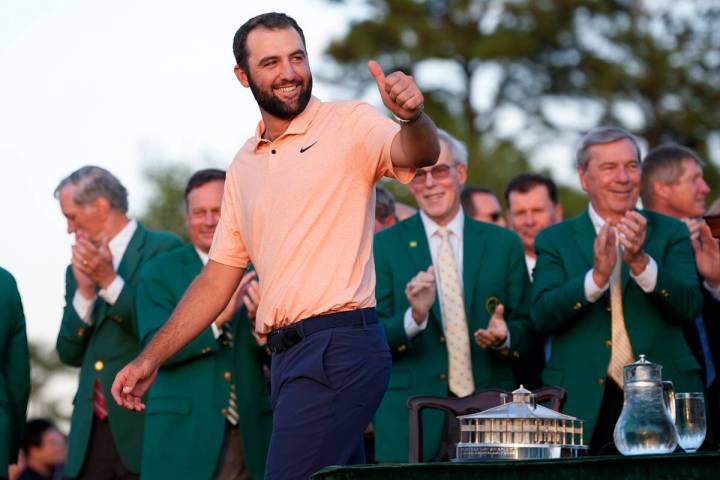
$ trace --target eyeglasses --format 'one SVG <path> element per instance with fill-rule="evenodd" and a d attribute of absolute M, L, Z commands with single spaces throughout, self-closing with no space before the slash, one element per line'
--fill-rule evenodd
<path fill-rule="evenodd" d="M 455 165 L 440 164 L 435 166 L 428 170 L 418 169 L 415 174 L 412 180 L 412 183 L 419 184 L 426 182 L 426 177 L 429 173 L 435 180 L 443 180 L 448 178 L 451 170 Z"/>

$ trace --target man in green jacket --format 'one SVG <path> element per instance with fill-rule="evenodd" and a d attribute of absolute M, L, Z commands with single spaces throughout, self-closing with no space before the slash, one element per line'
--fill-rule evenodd
<path fill-rule="evenodd" d="M 663 365 L 663 378 L 672 381 L 678 391 L 701 391 L 702 385 L 699 366 L 683 337 L 682 325 L 693 322 L 701 310 L 703 299 L 700 291 L 687 229 L 680 221 L 652 212 L 635 210 L 640 190 L 641 168 L 639 146 L 631 134 L 617 127 L 599 127 L 585 135 L 577 152 L 577 168 L 581 184 L 589 198 L 588 210 L 576 217 L 550 227 L 536 237 L 537 264 L 534 271 L 532 316 L 534 325 L 541 333 L 553 336 L 552 350 L 543 378 L 545 384 L 562 386 L 569 392 L 564 411 L 585 421 L 585 438 L 594 453 L 613 452 L 613 429 L 622 408 L 623 367 L 644 353 L 649 361 Z"/>
<path fill-rule="evenodd" d="M 105 169 L 94 166 L 84 166 L 61 181 L 55 191 L 61 210 L 67 221 L 67 232 L 75 235 L 71 263 L 66 272 L 65 307 L 56 346 L 61 361 L 67 365 L 80 367 L 79 386 L 74 402 L 65 475 L 96 480 L 136 478 L 140 467 L 140 454 L 142 450 L 143 414 L 120 408 L 110 400 L 110 387 L 117 371 L 140 352 L 134 305 L 140 266 L 154 256 L 177 247 L 182 243 L 176 235 L 149 231 L 137 222 L 127 217 L 127 191 L 117 178 Z"/>
<path fill-rule="evenodd" d="M 144 444 L 153 446 L 144 450 L 142 460 L 142 473 L 144 479 L 190 478 L 199 480 L 217 478 L 262 478 L 271 429 L 269 387 L 262 374 L 262 355 L 269 357 L 256 341 L 242 302 L 245 281 L 227 307 L 209 328 L 168 361 L 159 371 L 147 399 Z M 143 344 L 147 344 L 156 332 L 168 319 L 187 288 L 205 265 L 219 218 L 226 172 L 215 169 L 198 171 L 190 178 L 185 191 L 187 229 L 191 243 L 155 258 L 143 266 L 137 297 L 138 330 Z"/>
<path fill-rule="evenodd" d="M 443 132 L 439 132 L 441 154 L 435 167 L 419 169 L 410 186 L 420 209 L 420 213 L 376 235 L 374 249 L 377 277 L 376 295 L 378 316 L 385 330 L 393 357 L 392 371 L 389 388 L 373 421 L 376 441 L 376 458 L 380 461 L 408 461 L 408 416 L 406 404 L 409 397 L 416 395 L 466 396 L 484 388 L 497 387 L 510 390 L 516 387 L 509 360 L 520 356 L 526 349 L 529 327 L 529 281 L 520 240 L 513 232 L 491 224 L 476 221 L 466 216 L 460 206 L 460 193 L 467 177 L 467 151 L 462 143 Z M 444 458 L 441 446 L 443 415 L 439 412 L 429 412 L 423 419 L 423 459 Z"/>
<path fill-rule="evenodd" d="M 25 321 L 21 299 L 13 275 L 0 267 L 0 478 L 9 477 L 8 466 L 16 462 L 25 423 L 27 405 L 30 393 L 30 370 L 28 345 L 26 336 Z"/>

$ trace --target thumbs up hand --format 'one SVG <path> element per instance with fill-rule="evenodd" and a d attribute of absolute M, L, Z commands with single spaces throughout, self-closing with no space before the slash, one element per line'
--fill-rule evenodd
<path fill-rule="evenodd" d="M 412 76 L 407 75 L 399 71 L 393 72 L 386 76 L 378 62 L 372 60 L 368 62 L 368 69 L 373 76 L 377 84 L 384 105 L 399 119 L 411 121 L 419 117 L 422 113 L 424 98 L 416 84 Z"/>

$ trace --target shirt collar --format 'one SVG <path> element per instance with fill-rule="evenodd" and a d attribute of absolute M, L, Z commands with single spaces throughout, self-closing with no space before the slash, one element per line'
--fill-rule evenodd
<path fill-rule="evenodd" d="M 462 208 L 460 208 L 455 216 L 446 226 L 447 231 L 455 234 L 458 238 L 462 238 L 464 226 L 464 214 Z M 420 215 L 424 228 L 429 238 L 436 234 L 440 227 L 437 223 L 436 223 L 426 214 L 421 209 Z"/>
<path fill-rule="evenodd" d="M 118 265 L 120 260 L 124 254 L 131 240 L 131 239 L 137 228 L 137 221 L 133 219 L 128 222 L 119 233 L 114 236 L 108 243 L 108 247 L 115 263 L 115 261 Z"/>
<path fill-rule="evenodd" d="M 588 213 L 593 226 L 597 234 L 601 228 L 605 225 L 606 221 L 599 215 L 593 207 L 591 202 L 588 206 Z"/>
<path fill-rule="evenodd" d="M 195 250 L 201 261 L 204 267 L 207 264 L 209 260 L 209 255 L 201 250 L 195 246 Z"/>
<path fill-rule="evenodd" d="M 314 96 L 311 96 L 310 100 L 304 110 L 297 116 L 293 119 L 287 129 L 278 139 L 286 135 L 302 134 L 305 133 L 318 111 L 322 102 Z M 262 118 L 259 122 L 255 132 L 255 150 L 263 143 L 268 143 L 268 141 L 262 138 L 262 135 L 265 130 L 265 126 Z"/>

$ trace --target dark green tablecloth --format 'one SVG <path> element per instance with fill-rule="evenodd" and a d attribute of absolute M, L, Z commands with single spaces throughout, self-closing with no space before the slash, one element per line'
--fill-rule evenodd
<path fill-rule="evenodd" d="M 328 467 L 312 476 L 312 480 L 349 480 L 372 479 L 394 480 L 407 479 L 455 480 L 466 479 L 501 480 L 582 480 L 605 479 L 615 480 L 632 479 L 720 479 L 720 452 L 707 453 L 637 456 L 633 457 L 609 456 L 588 457 L 580 459 L 509 461 L 491 461 L 479 463 L 442 463 L 366 465 L 346 467 Z"/>

